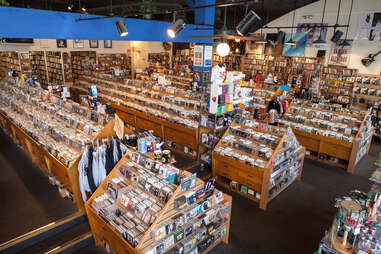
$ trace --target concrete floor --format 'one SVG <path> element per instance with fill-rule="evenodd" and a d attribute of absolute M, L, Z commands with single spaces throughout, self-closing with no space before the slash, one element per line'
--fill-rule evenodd
<path fill-rule="evenodd" d="M 349 190 L 357 189 L 368 192 L 371 184 L 368 180 L 369 175 L 375 168 L 374 162 L 381 151 L 381 145 L 374 141 L 369 155 L 362 159 L 357 166 L 355 174 L 351 175 L 338 168 L 306 159 L 304 166 L 302 181 L 294 183 L 281 194 L 269 203 L 267 212 L 260 210 L 257 203 L 252 202 L 232 192 L 233 200 L 232 217 L 230 233 L 230 241 L 228 245 L 221 244 L 209 253 L 215 254 L 235 254 L 244 253 L 267 254 L 309 254 L 317 250 L 319 242 L 325 230 L 329 228 L 336 210 L 333 206 L 334 198 L 345 195 Z M 48 180 L 10 139 L 0 132 L 0 162 L 2 173 L 0 184 L 0 243 L 56 220 L 74 213 L 76 208 L 71 202 L 60 198 L 55 188 L 48 184 Z M 95 247 L 88 247 L 77 253 L 103 253 L 102 249 Z"/>

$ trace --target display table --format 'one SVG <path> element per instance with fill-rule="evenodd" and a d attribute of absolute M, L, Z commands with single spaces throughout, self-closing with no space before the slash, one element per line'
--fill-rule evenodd
<path fill-rule="evenodd" d="M 194 186 L 182 192 L 182 185 L 175 185 L 164 180 L 158 173 L 154 173 L 133 159 L 137 153 L 130 151 L 119 162 L 96 191 L 86 203 L 86 210 L 96 245 L 112 250 L 119 254 L 146 253 L 166 253 L 177 248 L 181 248 L 189 253 L 196 248 L 205 248 L 200 253 L 207 253 L 222 241 L 228 244 L 232 200 L 230 196 L 214 190 L 214 194 L 206 198 L 201 197 L 194 200 L 195 194 L 204 189 L 204 182 L 196 177 Z M 147 186 L 150 181 L 159 181 L 173 191 L 169 198 L 162 199 L 163 196 Z M 142 196 L 148 196 L 142 203 L 149 201 L 150 205 L 145 208 L 140 207 L 140 202 L 134 202 Z M 217 203 L 215 193 L 223 194 L 223 201 Z M 111 210 L 119 211 L 117 217 L 106 213 Z M 148 210 L 152 214 L 151 220 L 147 220 L 145 215 Z M 184 177 L 192 176 L 189 172 L 179 172 Z M 136 178 L 131 176 L 130 170 L 137 170 Z M 148 176 L 146 183 L 140 180 L 143 175 Z M 214 218 L 212 214 L 218 210 L 221 214 Z M 111 209 L 105 203 L 110 205 L 109 200 L 113 200 L 111 206 L 116 205 Z M 179 205 L 180 199 L 184 197 L 184 201 Z M 199 206 L 202 211 L 195 212 Z M 207 221 L 207 225 L 203 225 L 203 221 Z M 218 216 L 222 216 L 220 221 Z M 206 216 L 210 219 L 205 220 Z"/>
<path fill-rule="evenodd" d="M 310 152 L 306 156 L 309 158 L 331 164 L 346 169 L 348 173 L 353 173 L 357 162 L 369 151 L 374 130 L 371 125 L 369 114 L 364 112 L 360 114 L 352 113 L 349 111 L 338 112 L 322 108 L 317 108 L 315 104 L 309 106 L 299 102 L 296 105 L 295 101 L 289 108 L 280 123 L 282 126 L 291 126 L 300 143 Z"/>
<path fill-rule="evenodd" d="M 213 152 L 212 157 L 212 168 L 213 176 L 216 176 L 218 184 L 234 191 L 256 202 L 260 203 L 260 208 L 266 211 L 267 203 L 269 202 L 296 180 L 300 181 L 303 167 L 305 148 L 299 145 L 294 134 L 290 128 L 286 129 L 272 126 L 257 122 L 248 119 L 242 121 L 242 124 L 232 123 L 219 142 Z"/>

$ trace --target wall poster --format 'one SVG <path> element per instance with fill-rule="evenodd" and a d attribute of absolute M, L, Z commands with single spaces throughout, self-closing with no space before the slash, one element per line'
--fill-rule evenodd
<path fill-rule="evenodd" d="M 195 45 L 194 48 L 194 66 L 201 67 L 202 67 L 203 63 L 203 53 L 204 47 L 201 45 Z"/>
<path fill-rule="evenodd" d="M 359 16 L 357 32 L 355 39 L 358 40 L 380 41 L 381 41 L 381 12 L 377 12 L 379 13 L 366 13 Z"/>
<path fill-rule="evenodd" d="M 351 45 L 349 46 L 342 46 L 334 44 L 332 44 L 331 51 L 328 62 L 329 65 L 333 65 L 348 66 L 351 53 L 352 45 L 353 42 L 349 41 L 347 42 Z"/>
<path fill-rule="evenodd" d="M 298 27 L 296 31 L 296 33 L 308 34 L 307 35 L 307 40 L 306 45 L 309 47 L 321 47 L 322 45 L 312 43 L 316 40 L 319 39 L 320 33 L 321 31 L 321 36 L 323 40 L 326 40 L 328 23 L 300 23 L 296 26 Z M 323 25 L 323 27 L 320 26 Z"/>
<path fill-rule="evenodd" d="M 297 43 L 294 45 L 288 45 L 285 43 L 283 47 L 283 55 L 286 56 L 304 56 L 305 54 L 305 50 L 307 38 L 307 34 L 297 33 L 298 34 L 293 34 L 293 40 Z M 291 38 L 291 34 L 286 34 L 285 38 L 285 42 L 286 42 Z"/>

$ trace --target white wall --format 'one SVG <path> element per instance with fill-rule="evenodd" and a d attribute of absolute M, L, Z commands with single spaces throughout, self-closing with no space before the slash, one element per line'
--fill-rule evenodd
<path fill-rule="evenodd" d="M 358 68 L 360 73 L 381 75 L 381 54 L 377 57 L 375 62 L 370 66 L 366 68 L 361 64 L 360 59 L 371 53 L 373 54 L 381 50 L 381 41 L 368 41 L 362 40 L 353 42 L 352 51 L 348 68 Z M 352 13 L 350 21 L 350 26 L 348 32 L 348 39 L 354 39 L 357 33 L 358 19 L 360 14 L 375 12 L 381 12 L 381 0 L 354 0 Z M 298 9 L 295 11 L 295 26 L 299 23 L 320 23 L 321 21 L 324 2 L 325 1 L 321 0 L 317 2 Z M 333 26 L 336 22 L 338 4 L 338 0 L 327 0 L 326 10 L 324 20 L 323 22 Z M 352 0 L 342 0 L 338 24 L 347 24 L 351 1 Z M 292 21 L 293 11 L 279 18 L 268 24 L 269 27 L 278 26 L 292 26 Z M 326 49 L 326 59 L 328 59 L 330 52 L 332 43 L 330 40 L 333 34 L 333 28 L 329 28 L 326 40 L 327 42 L 326 46 L 320 49 Z M 311 56 L 315 57 L 318 49 L 313 47 L 306 47 L 305 56 Z M 312 15 L 312 19 L 304 19 L 303 15 Z M 291 29 L 281 29 L 287 33 L 291 33 Z M 343 38 L 345 35 L 345 28 L 340 28 L 344 33 Z M 268 30 L 266 31 L 276 33 L 276 30 Z"/>

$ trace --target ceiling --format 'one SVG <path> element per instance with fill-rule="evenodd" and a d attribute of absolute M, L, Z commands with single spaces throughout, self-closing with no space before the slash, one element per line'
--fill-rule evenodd
<path fill-rule="evenodd" d="M 195 1 L 193 0 L 176 0 L 174 1 L 166 0 L 85 0 L 7 0 L 11 6 L 16 7 L 51 10 L 58 11 L 68 11 L 68 5 L 73 5 L 71 12 L 80 12 L 83 6 L 89 14 L 110 15 L 111 12 L 116 16 L 121 16 L 125 13 L 138 13 L 144 6 L 143 2 L 153 2 L 148 4 L 148 8 L 153 7 L 156 11 L 163 10 L 169 10 L 184 7 L 189 7 L 188 1 Z M 317 1 L 319 0 L 256 0 L 255 3 L 250 4 L 248 8 L 255 11 L 262 19 L 263 25 L 295 9 Z M 245 6 L 227 7 L 227 27 L 232 30 L 244 15 L 246 10 Z M 215 21 L 216 28 L 221 28 L 223 24 L 224 12 L 224 8 L 216 8 Z M 146 16 L 143 17 L 155 20 L 170 21 L 174 20 L 172 14 L 161 14 L 159 15 Z M 194 11 L 189 11 L 183 14 L 187 23 L 194 24 Z M 216 0 L 217 3 L 226 2 L 228 0 Z"/>

